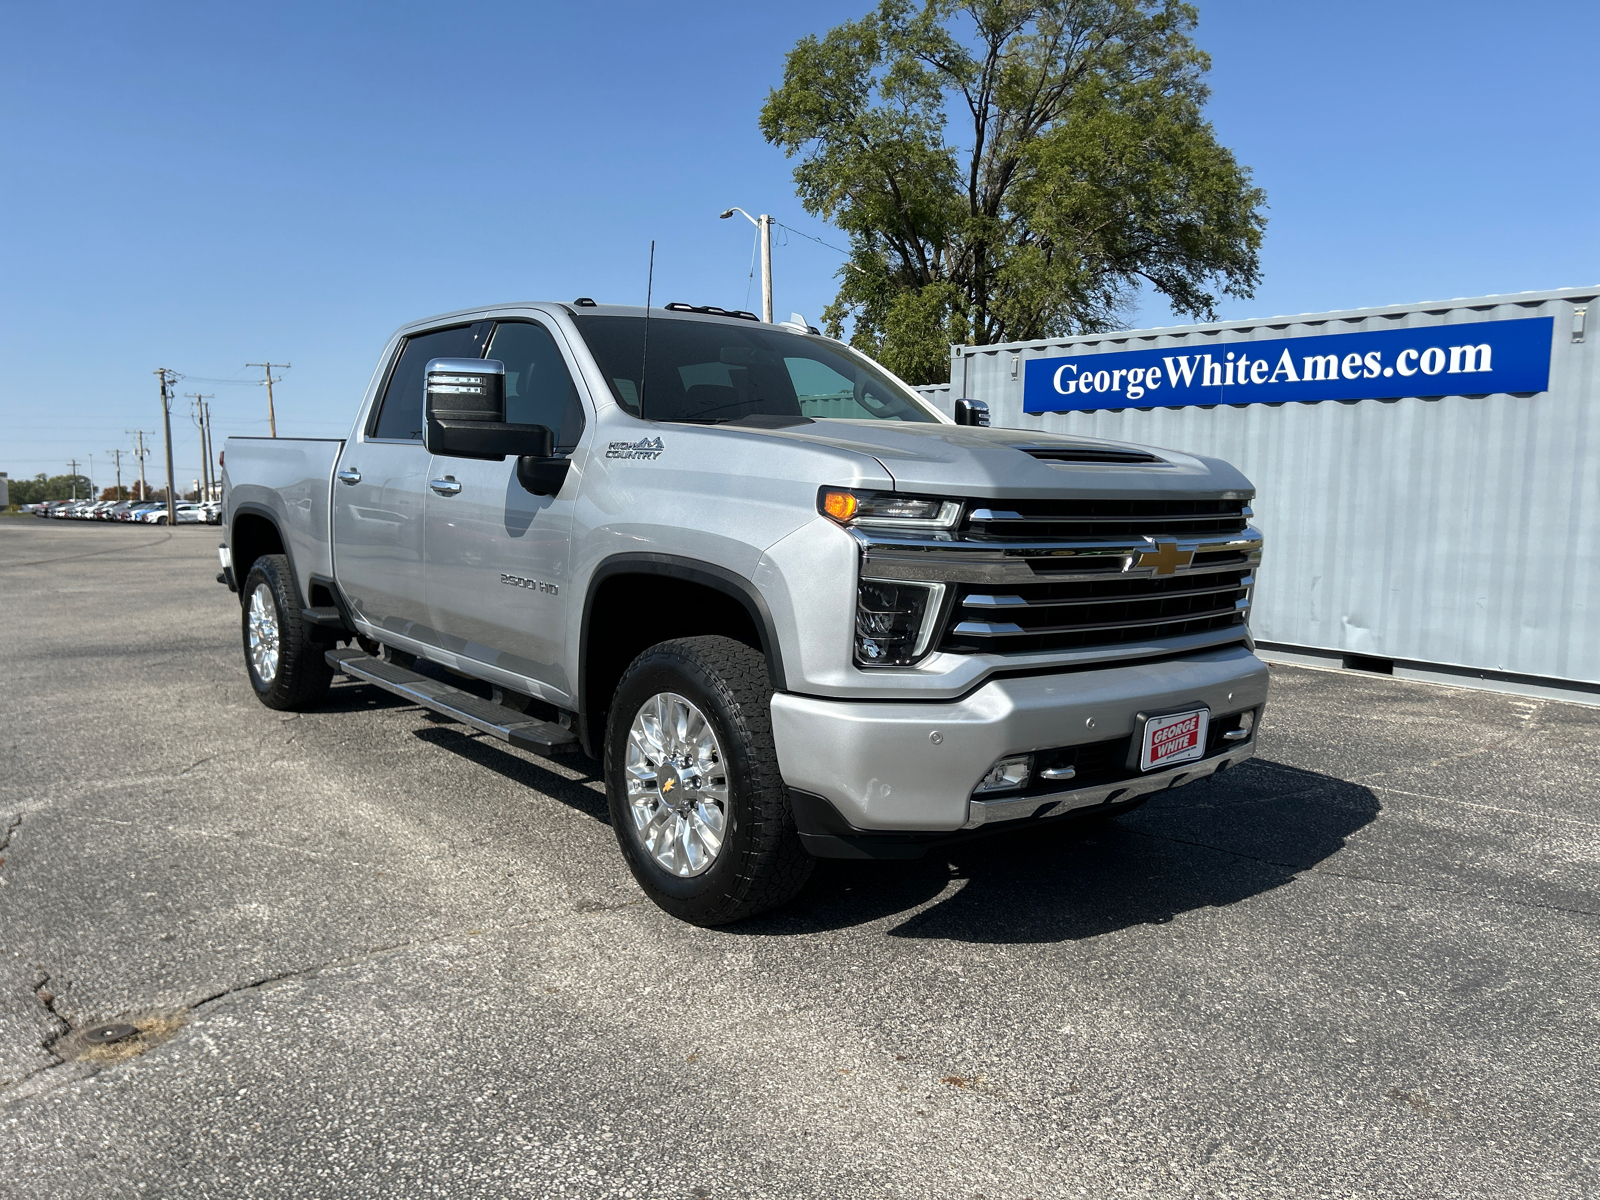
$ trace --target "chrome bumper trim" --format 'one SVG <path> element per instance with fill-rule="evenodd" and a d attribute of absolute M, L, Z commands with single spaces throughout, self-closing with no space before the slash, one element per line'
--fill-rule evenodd
<path fill-rule="evenodd" d="M 1037 816 L 1041 818 L 1057 816 L 1069 811 L 1110 803 L 1117 803 L 1207 778 L 1222 769 L 1234 766 L 1253 756 L 1256 742 L 1252 741 L 1207 759 L 1182 765 L 1168 770 L 1121 780 L 1108 784 L 1041 796 L 1037 795 L 1010 799 L 970 800 L 968 821 L 960 828 L 968 830 L 996 823 Z"/>
<path fill-rule="evenodd" d="M 1251 526 L 1240 532 L 1186 537 L 1115 537 L 1029 541 L 997 541 L 949 537 L 921 538 L 853 528 L 849 531 L 861 547 L 864 569 L 875 578 L 914 581 L 921 580 L 996 585 L 1011 583 L 1095 581 L 1110 578 L 1155 578 L 1156 567 L 1134 566 L 1138 556 L 1161 542 L 1172 542 L 1178 552 L 1190 556 L 1183 565 L 1161 577 L 1200 575 L 1251 568 L 1259 563 L 1263 544 L 1262 534 Z M 1240 558 L 1231 562 L 1194 565 L 1193 556 L 1218 553 L 1238 554 Z M 1042 573 L 1035 570 L 1036 565 L 1048 568 Z"/>

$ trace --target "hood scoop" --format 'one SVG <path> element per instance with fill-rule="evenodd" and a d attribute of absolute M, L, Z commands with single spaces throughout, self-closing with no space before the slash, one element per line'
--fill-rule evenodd
<path fill-rule="evenodd" d="M 1013 448 L 1038 460 L 1050 463 L 1077 464 L 1109 464 L 1118 465 L 1163 463 L 1162 459 L 1154 455 L 1137 450 L 1100 446 L 1044 445 L 1018 445 Z"/>

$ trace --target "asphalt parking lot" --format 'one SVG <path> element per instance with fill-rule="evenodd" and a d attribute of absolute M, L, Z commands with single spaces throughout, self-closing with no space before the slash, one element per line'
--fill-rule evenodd
<path fill-rule="evenodd" d="M 718 931 L 679 925 L 641 898 L 618 855 L 597 776 L 582 757 L 546 760 L 511 750 L 368 687 L 341 682 L 325 710 L 292 717 L 258 705 L 243 674 L 235 598 L 214 583 L 217 530 L 101 527 L 0 519 L 0 1196 L 447 1196 L 817 1197 L 1579 1196 L 1600 1194 L 1600 709 L 1290 667 L 1277 667 L 1258 759 L 1220 779 L 1167 794 L 1113 824 L 986 842 L 910 864 L 825 863 L 797 903 L 769 918 Z M 118 1018 L 144 1030 L 131 1041 L 93 1048 L 83 1031 Z"/>

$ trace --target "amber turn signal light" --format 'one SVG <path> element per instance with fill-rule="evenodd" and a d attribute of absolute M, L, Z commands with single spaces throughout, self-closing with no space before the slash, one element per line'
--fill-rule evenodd
<path fill-rule="evenodd" d="M 855 495 L 847 491 L 830 491 L 824 492 L 822 508 L 826 515 L 841 523 L 849 522 L 858 511 L 859 501 Z"/>

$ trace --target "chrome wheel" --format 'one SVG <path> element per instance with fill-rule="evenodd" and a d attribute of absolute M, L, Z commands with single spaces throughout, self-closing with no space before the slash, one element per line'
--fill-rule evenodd
<path fill-rule="evenodd" d="M 706 715 L 682 695 L 666 692 L 648 698 L 635 714 L 628 735 L 626 765 L 628 811 L 637 840 L 661 868 L 682 879 L 701 875 L 714 864 L 726 838 L 730 808 L 729 783 L 718 740 Z"/>
<path fill-rule="evenodd" d="M 251 595 L 247 619 L 248 653 L 252 669 L 262 684 L 270 686 L 276 677 L 279 662 L 280 636 L 276 605 L 269 584 L 259 582 Z"/>

